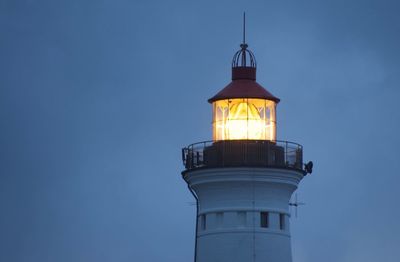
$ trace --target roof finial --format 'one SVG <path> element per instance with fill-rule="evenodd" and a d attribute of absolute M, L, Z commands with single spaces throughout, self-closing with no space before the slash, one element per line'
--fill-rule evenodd
<path fill-rule="evenodd" d="M 245 49 L 249 46 L 246 43 L 246 22 L 245 11 L 243 14 L 243 43 L 239 46 L 243 49 Z"/>

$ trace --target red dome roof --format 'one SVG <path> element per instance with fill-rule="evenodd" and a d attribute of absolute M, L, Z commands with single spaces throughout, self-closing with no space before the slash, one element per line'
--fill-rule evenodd
<path fill-rule="evenodd" d="M 214 101 L 235 98 L 256 98 L 270 100 L 279 103 L 280 99 L 276 97 L 269 92 L 255 81 L 256 72 L 256 68 L 252 67 L 233 67 L 232 70 L 232 82 L 214 96 L 208 100 L 209 103 L 216 102 Z"/>

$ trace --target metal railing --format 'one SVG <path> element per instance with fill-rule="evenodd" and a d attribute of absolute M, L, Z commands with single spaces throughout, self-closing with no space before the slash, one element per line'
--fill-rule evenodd
<path fill-rule="evenodd" d="M 247 166 L 262 167 L 270 167 L 295 169 L 303 171 L 302 152 L 302 146 L 296 143 L 285 141 L 253 140 L 226 140 L 222 141 L 206 141 L 192 144 L 182 149 L 182 158 L 184 166 L 188 170 L 199 168 Z"/>

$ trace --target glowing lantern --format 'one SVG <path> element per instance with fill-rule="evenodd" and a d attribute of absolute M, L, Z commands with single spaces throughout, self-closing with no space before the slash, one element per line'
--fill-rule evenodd
<path fill-rule="evenodd" d="M 208 100 L 213 106 L 213 141 L 226 140 L 276 140 L 276 106 L 280 99 L 274 96 L 256 82 L 256 63 L 253 53 L 247 49 L 247 44 L 241 44 L 242 49 L 235 54 L 232 64 L 232 82 L 216 95 Z"/>
<path fill-rule="evenodd" d="M 270 100 L 242 98 L 240 99 L 228 99 L 215 101 L 213 104 L 213 140 L 233 140 L 244 139 L 267 140 L 276 140 L 276 134 L 275 109 L 276 103 Z"/>

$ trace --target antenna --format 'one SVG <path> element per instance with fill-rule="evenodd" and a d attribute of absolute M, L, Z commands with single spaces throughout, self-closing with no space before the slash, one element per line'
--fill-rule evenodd
<path fill-rule="evenodd" d="M 246 20 L 245 11 L 243 14 L 243 43 L 239 46 L 243 49 L 241 50 L 245 50 L 248 46 L 246 43 Z M 245 56 L 245 51 L 244 54 Z"/>
<path fill-rule="evenodd" d="M 243 44 L 246 44 L 245 38 L 246 34 L 246 24 L 245 11 L 243 14 Z"/>
<path fill-rule="evenodd" d="M 295 208 L 295 216 L 297 219 L 298 209 L 297 211 L 298 207 L 298 206 L 303 205 L 304 205 L 306 204 L 302 202 L 298 202 L 298 197 L 296 192 L 295 197 L 295 201 L 293 202 L 289 202 L 289 206 L 294 206 Z"/>
<path fill-rule="evenodd" d="M 243 14 L 243 42 L 244 43 L 240 44 L 241 49 L 238 53 L 241 57 L 241 65 L 242 67 L 246 67 L 246 50 L 248 46 L 245 41 L 246 41 L 246 26 L 245 11 Z"/>

